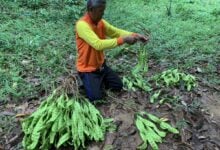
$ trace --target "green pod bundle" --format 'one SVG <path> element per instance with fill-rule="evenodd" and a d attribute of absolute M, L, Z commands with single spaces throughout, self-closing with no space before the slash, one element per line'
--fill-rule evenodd
<path fill-rule="evenodd" d="M 22 124 L 22 128 L 24 132 L 24 137 L 22 142 L 23 146 L 26 150 L 48 150 L 55 146 L 58 149 L 63 146 L 69 145 L 73 145 L 73 149 L 77 150 L 79 149 L 86 148 L 85 141 L 93 141 L 91 140 L 99 141 L 103 140 L 108 128 L 112 125 L 112 120 L 107 119 L 103 118 L 100 112 L 86 99 L 82 97 L 75 96 L 70 98 L 65 94 L 58 95 L 54 93 L 48 97 L 32 115 L 23 120 Z"/>
<path fill-rule="evenodd" d="M 142 150 L 147 149 L 148 144 L 150 145 L 153 150 L 157 150 L 159 149 L 158 146 L 159 143 L 162 143 L 163 139 L 166 135 L 166 131 L 168 131 L 172 133 L 177 134 L 179 133 L 177 129 L 173 127 L 161 119 L 149 113 L 143 112 L 141 112 L 136 115 L 136 117 L 135 124 L 138 129 L 140 136 L 143 142 L 142 144 L 138 146 L 138 149 Z M 159 128 L 160 126 L 160 130 Z"/>

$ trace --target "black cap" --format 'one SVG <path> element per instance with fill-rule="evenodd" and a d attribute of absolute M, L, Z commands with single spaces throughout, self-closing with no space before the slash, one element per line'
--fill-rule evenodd
<path fill-rule="evenodd" d="M 101 6 L 106 5 L 106 0 L 88 0 L 87 3 L 87 10 L 92 10 L 90 9 L 95 8 Z"/>

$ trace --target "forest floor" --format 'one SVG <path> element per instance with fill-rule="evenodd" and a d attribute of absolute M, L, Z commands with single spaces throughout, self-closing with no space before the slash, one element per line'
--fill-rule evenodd
<path fill-rule="evenodd" d="M 101 149 L 110 150 L 135 150 L 142 142 L 134 123 L 135 114 L 139 111 L 145 111 L 151 113 L 160 117 L 167 118 L 172 124 L 177 126 L 180 130 L 180 135 L 175 135 L 169 134 L 165 139 L 163 143 L 158 146 L 162 150 L 220 150 L 220 115 L 219 111 L 220 105 L 220 87 L 213 87 L 201 81 L 199 81 L 198 87 L 191 92 L 187 92 L 176 87 L 171 89 L 167 88 L 166 92 L 181 97 L 181 100 L 174 103 L 166 103 L 160 106 L 158 103 L 152 104 L 149 101 L 149 94 L 140 91 L 134 92 L 123 91 L 119 93 L 114 93 L 108 92 L 106 99 L 104 102 L 96 104 L 96 106 L 101 112 L 103 116 L 113 118 L 117 126 L 117 130 L 115 132 L 107 133 L 105 140 L 103 142 L 95 143 L 88 143 L 88 150 L 103 150 Z M 0 108 L 1 112 L 0 117 L 5 119 L 0 121 L 4 126 L 4 130 L 0 128 L 0 149 L 13 150 L 17 150 L 22 149 L 21 143 L 23 135 L 21 129 L 21 122 L 22 118 L 36 110 L 40 103 L 39 99 L 18 103 L 13 103 L 1 104 Z M 161 69 L 161 66 L 156 64 L 150 63 L 148 75 L 155 71 L 153 68 Z M 62 148 L 65 149 L 72 149 L 70 148 Z"/>
<path fill-rule="evenodd" d="M 106 100 L 95 105 L 101 112 L 103 116 L 113 118 L 117 126 L 117 130 L 107 134 L 103 142 L 87 144 L 89 150 L 134 150 L 142 143 L 134 123 L 136 112 L 145 111 L 160 117 L 167 118 L 169 122 L 180 130 L 180 135 L 168 134 L 164 140 L 159 146 L 159 150 L 220 150 L 220 46 L 220 5 L 219 0 L 212 1 L 190 0 L 169 1 L 159 0 L 155 1 L 147 0 L 126 1 L 122 0 L 110 0 L 107 5 L 104 18 L 113 25 L 122 29 L 143 34 L 150 33 L 150 40 L 146 47 L 148 55 L 145 61 L 148 66 L 148 71 L 143 78 L 148 82 L 151 77 L 171 68 L 176 68 L 185 73 L 195 76 L 198 86 L 189 91 L 180 86 L 159 88 L 151 83 L 152 92 L 144 92 L 140 90 L 131 92 L 125 90 L 119 93 L 107 92 Z M 0 150 L 23 150 L 21 141 L 23 136 L 21 128 L 21 121 L 37 109 L 40 104 L 53 90 L 59 80 L 64 78 L 75 71 L 74 63 L 76 58 L 76 50 L 74 30 L 74 24 L 78 18 L 82 16 L 85 11 L 85 1 L 79 0 L 36 0 L 27 1 L 23 0 L 5 0 L 0 3 L 0 126 Z M 142 48 L 138 44 L 131 46 L 124 45 L 105 52 L 111 68 L 116 71 L 121 77 L 130 75 L 130 72 L 137 63 L 138 52 Z M 162 104 L 149 102 L 152 94 L 161 89 L 164 96 L 171 96 L 172 100 Z"/>

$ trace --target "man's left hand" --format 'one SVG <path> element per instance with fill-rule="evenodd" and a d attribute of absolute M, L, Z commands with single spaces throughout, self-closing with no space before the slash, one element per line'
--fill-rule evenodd
<path fill-rule="evenodd" d="M 149 40 L 149 37 L 148 36 L 140 35 L 142 34 L 137 34 L 136 36 L 137 40 L 142 42 L 146 44 Z"/>

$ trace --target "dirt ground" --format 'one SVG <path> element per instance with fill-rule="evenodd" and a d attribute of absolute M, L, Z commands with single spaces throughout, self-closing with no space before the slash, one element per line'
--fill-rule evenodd
<path fill-rule="evenodd" d="M 191 110 L 184 108 L 173 108 L 169 103 L 162 106 L 149 104 L 149 97 L 147 94 L 140 92 L 132 92 L 130 93 L 124 92 L 115 98 L 111 93 L 107 99 L 106 103 L 97 105 L 97 107 L 105 117 L 113 117 L 118 127 L 117 131 L 107 134 L 104 142 L 96 143 L 90 143 L 88 146 L 88 150 L 99 150 L 103 149 L 108 150 L 112 149 L 117 150 L 135 150 L 138 145 L 141 144 L 141 140 L 135 127 L 134 120 L 135 113 L 139 111 L 146 111 L 161 117 L 167 117 L 174 126 L 179 120 L 185 120 L 180 131 L 180 135 L 178 136 L 170 134 L 166 137 L 163 143 L 158 146 L 162 150 L 186 150 L 190 149 L 195 150 L 220 150 L 220 114 L 218 110 L 220 108 L 220 104 L 219 100 L 220 96 L 219 92 L 214 92 L 208 89 L 201 91 L 199 90 L 193 93 L 188 94 L 183 94 L 186 103 L 183 104 L 190 106 L 190 102 L 196 98 L 201 100 L 202 104 L 199 109 Z M 15 115 L 29 113 L 35 110 L 35 109 L 39 104 L 39 102 L 33 101 L 31 102 L 27 102 L 19 105 L 15 104 L 9 104 L 1 106 L 1 118 L 5 117 L 5 128 L 0 128 L 0 139 L 1 145 L 0 149 L 10 150 L 21 149 L 20 143 L 22 139 L 22 133 L 20 129 L 20 117 L 15 118 Z M 179 92 L 176 88 L 176 92 Z"/>
<path fill-rule="evenodd" d="M 105 116 L 112 117 L 121 123 L 119 127 L 117 132 L 107 134 L 106 141 L 100 146 L 91 147 L 90 150 L 99 149 L 104 149 L 108 147 L 119 150 L 135 150 L 136 148 L 141 142 L 140 138 L 133 122 L 134 118 L 135 112 L 143 110 L 151 113 L 161 117 L 165 117 L 169 119 L 172 124 L 176 124 L 178 120 L 185 120 L 186 124 L 181 128 L 180 132 L 180 136 L 168 135 L 163 143 L 159 146 L 161 150 L 186 150 L 190 149 L 197 150 L 220 150 L 220 123 L 219 125 L 220 117 L 218 110 L 219 106 L 219 93 L 210 93 L 208 90 L 205 94 L 203 91 L 201 95 L 197 92 L 191 95 L 185 95 L 185 99 L 188 99 L 188 103 L 191 98 L 195 99 L 195 97 L 202 100 L 204 102 L 202 107 L 196 110 L 188 110 L 180 108 L 173 108 L 168 104 L 164 106 L 159 107 L 155 105 L 151 106 L 148 102 L 148 97 L 142 93 L 134 93 L 124 94 L 119 100 L 114 98 L 114 102 L 104 107 L 102 106 L 99 108 Z M 187 104 L 189 108 L 190 107 L 189 103 Z"/>
<path fill-rule="evenodd" d="M 135 150 L 142 142 L 139 136 L 139 134 L 134 124 L 135 114 L 140 111 L 145 111 L 153 114 L 159 117 L 167 118 L 172 125 L 177 126 L 180 130 L 180 135 L 168 134 L 162 144 L 158 145 L 160 150 L 220 150 L 220 88 L 207 85 L 199 81 L 197 88 L 191 92 L 187 92 L 178 88 L 167 89 L 165 92 L 173 95 L 178 95 L 181 100 L 175 103 L 166 103 L 160 106 L 158 103 L 150 104 L 149 99 L 149 95 L 145 92 L 129 92 L 125 91 L 115 94 L 109 92 L 105 103 L 97 104 L 96 106 L 104 116 L 113 118 L 117 128 L 116 132 L 107 133 L 105 140 L 103 142 L 95 143 L 88 143 L 88 150 Z M 21 103 L 23 104 L 14 103 L 0 104 L 0 150 L 21 150 L 22 148 L 21 143 L 23 135 L 21 129 L 20 122 L 26 114 L 31 114 L 39 106 L 40 102 L 39 100 L 31 100 Z M 72 149 L 70 148 L 62 148 L 65 149 Z"/>

